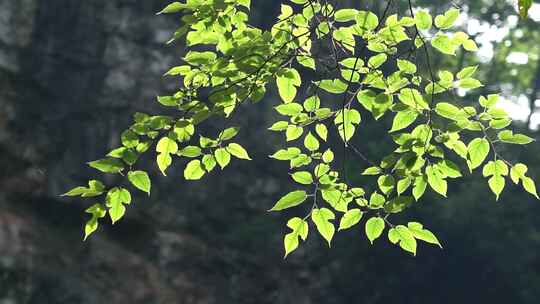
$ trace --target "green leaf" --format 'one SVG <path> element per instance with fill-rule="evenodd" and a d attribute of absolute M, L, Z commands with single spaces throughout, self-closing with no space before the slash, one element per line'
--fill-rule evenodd
<path fill-rule="evenodd" d="M 363 215 L 363 212 L 359 209 L 352 209 L 346 212 L 341 219 L 340 224 L 338 231 L 345 230 L 350 228 L 355 225 L 359 223 Z"/>
<path fill-rule="evenodd" d="M 415 238 L 431 244 L 437 245 L 441 248 L 443 247 L 435 235 L 430 231 L 424 228 L 422 224 L 415 222 L 409 222 L 408 224 L 408 228 Z"/>
<path fill-rule="evenodd" d="M 299 171 L 301 172 L 296 172 L 293 174 L 292 175 L 293 180 L 300 184 L 306 185 L 310 185 L 311 184 L 314 182 L 313 177 L 311 173 L 306 171 Z"/>
<path fill-rule="evenodd" d="M 159 12 L 156 14 L 175 13 L 179 12 L 185 8 L 186 8 L 186 4 L 185 4 L 178 2 L 174 2 L 168 5 L 163 9 Z"/>
<path fill-rule="evenodd" d="M 412 111 L 402 111 L 397 113 L 393 121 L 392 130 L 391 128 L 390 132 L 395 132 L 406 128 L 416 121 L 416 120 L 418 116 L 418 112 Z"/>
<path fill-rule="evenodd" d="M 397 190 L 398 196 L 404 193 L 411 186 L 412 182 L 412 178 L 408 177 L 407 177 L 398 181 L 397 186 Z"/>
<path fill-rule="evenodd" d="M 496 200 L 498 200 L 505 186 L 505 178 L 499 175 L 494 175 L 496 176 L 493 176 L 488 180 L 489 186 L 492 191 L 496 196 Z"/>
<path fill-rule="evenodd" d="M 488 155 L 490 151 L 490 145 L 487 139 L 483 138 L 477 138 L 470 142 L 467 148 L 470 162 L 469 166 L 472 170 L 480 166 L 484 161 Z"/>
<path fill-rule="evenodd" d="M 279 211 L 300 205 L 301 204 L 306 200 L 307 196 L 307 195 L 306 191 L 301 190 L 297 191 L 294 191 L 289 193 L 281 198 L 270 211 Z"/>
<path fill-rule="evenodd" d="M 175 140 L 172 139 L 168 137 L 164 137 L 159 140 L 159 141 L 156 147 L 156 151 L 160 153 L 170 154 L 174 154 L 178 152 L 178 145 Z"/>
<path fill-rule="evenodd" d="M 165 76 L 169 76 L 186 75 L 191 71 L 191 67 L 188 65 L 185 65 L 181 66 L 177 66 L 170 69 L 163 75 Z M 158 96 L 158 100 L 159 102 L 159 98 Z"/>
<path fill-rule="evenodd" d="M 438 28 L 443 29 L 448 29 L 452 27 L 457 19 L 459 18 L 459 10 L 457 9 L 449 9 L 444 15 L 440 15 L 436 16 L 435 20 L 435 24 Z"/>
<path fill-rule="evenodd" d="M 178 105 L 178 100 L 172 96 L 157 96 L 157 101 L 162 105 L 169 107 L 174 107 Z"/>
<path fill-rule="evenodd" d="M 298 168 L 300 167 L 309 165 L 312 161 L 313 159 L 309 156 L 305 154 L 302 154 L 290 161 L 290 167 L 291 169 Z"/>
<path fill-rule="evenodd" d="M 148 195 L 150 195 L 151 185 L 151 181 L 148 175 L 145 171 L 130 171 L 128 174 L 128 180 L 138 189 L 144 192 L 148 193 Z"/>
<path fill-rule="evenodd" d="M 354 37 L 354 33 L 350 27 L 341 27 L 336 29 L 332 32 L 334 40 L 335 40 L 342 43 L 344 48 L 345 48 L 352 52 L 354 51 L 355 44 L 356 42 Z"/>
<path fill-rule="evenodd" d="M 283 20 L 287 18 L 288 18 L 293 15 L 294 11 L 289 5 L 282 4 L 281 7 L 281 13 L 279 17 L 278 18 L 279 20 Z"/>
<path fill-rule="evenodd" d="M 104 158 L 106 159 L 102 159 L 90 162 L 87 164 L 91 167 L 105 173 L 117 173 L 121 172 L 124 168 L 124 165 L 120 160 L 111 158 Z"/>
<path fill-rule="evenodd" d="M 428 12 L 424 11 L 418 11 L 415 16 L 415 18 L 416 24 L 419 30 L 428 30 L 432 27 L 433 21 L 431 16 Z"/>
<path fill-rule="evenodd" d="M 449 160 L 443 160 L 436 165 L 436 168 L 445 176 L 443 177 L 457 178 L 462 177 L 459 166 L 453 162 Z"/>
<path fill-rule="evenodd" d="M 320 164 L 316 166 L 313 172 L 314 172 L 316 178 L 319 178 L 327 174 L 330 170 L 331 169 L 329 165 L 325 164 Z"/>
<path fill-rule="evenodd" d="M 471 77 L 476 71 L 478 68 L 478 66 L 470 66 L 462 69 L 457 75 L 458 79 L 463 79 Z"/>
<path fill-rule="evenodd" d="M 372 244 L 376 239 L 380 237 L 385 227 L 385 222 L 383 218 L 379 217 L 372 217 L 366 222 L 365 227 L 365 232 L 367 236 L 371 243 Z"/>
<path fill-rule="evenodd" d="M 504 130 L 499 133 L 498 136 L 499 139 L 504 142 L 514 144 L 525 145 L 530 143 L 534 141 L 534 139 L 522 134 L 514 134 L 512 131 L 508 130 Z"/>
<path fill-rule="evenodd" d="M 200 160 L 191 160 L 187 165 L 184 171 L 184 178 L 187 180 L 198 180 L 202 178 L 206 172 L 205 171 L 203 165 Z"/>
<path fill-rule="evenodd" d="M 516 185 L 519 181 L 519 180 L 524 178 L 528 170 L 528 167 L 524 164 L 518 163 L 511 168 L 510 175 L 512 180 Z"/>
<path fill-rule="evenodd" d="M 385 211 L 388 213 L 399 213 L 401 212 L 410 206 L 414 201 L 412 197 L 406 196 L 399 196 L 389 201 L 384 207 Z"/>
<path fill-rule="evenodd" d="M 379 175 L 383 173 L 383 170 L 381 168 L 377 167 L 369 167 L 361 174 L 364 175 Z"/>
<path fill-rule="evenodd" d="M 291 148 L 279 150 L 271 156 L 269 157 L 279 160 L 291 160 L 297 157 L 301 154 L 301 150 L 295 147 L 291 147 Z"/>
<path fill-rule="evenodd" d="M 104 191 L 105 187 L 102 182 L 101 182 L 97 180 L 90 180 L 88 183 L 88 187 L 83 187 L 81 186 L 73 188 L 73 189 L 66 193 L 62 194 L 62 196 L 74 196 L 89 197 L 93 197 L 101 195 Z"/>
<path fill-rule="evenodd" d="M 380 119 L 393 104 L 393 95 L 382 93 L 377 95 L 373 91 L 369 90 L 362 90 L 357 94 L 357 98 L 360 104 L 366 109 L 371 112 L 376 120 Z"/>
<path fill-rule="evenodd" d="M 508 114 L 507 113 L 504 109 L 500 108 L 496 108 L 494 107 L 489 109 L 488 109 L 487 113 L 494 119 L 503 119 L 508 118 Z"/>
<path fill-rule="evenodd" d="M 458 107 L 455 106 L 449 103 L 441 102 L 436 105 L 435 112 L 442 117 L 453 120 L 457 120 L 465 118 L 465 117 Z"/>
<path fill-rule="evenodd" d="M 287 226 L 293 231 L 289 233 L 284 237 L 285 258 L 292 252 L 298 248 L 299 242 L 298 238 L 300 237 L 304 242 L 307 238 L 309 230 L 309 226 L 307 222 L 300 218 L 296 217 L 291 219 L 287 222 Z"/>
<path fill-rule="evenodd" d="M 276 80 L 277 85 L 279 94 L 284 102 L 285 103 L 289 103 L 293 101 L 296 96 L 297 92 L 297 87 L 301 86 L 301 79 L 300 75 L 297 70 L 293 69 L 286 69 L 278 74 Z"/>
<path fill-rule="evenodd" d="M 442 53 L 444 54 L 451 55 L 455 55 L 457 47 L 457 45 L 453 42 L 451 38 L 444 34 L 438 33 L 431 41 L 431 45 L 436 49 Z"/>
<path fill-rule="evenodd" d="M 230 140 L 231 139 L 235 137 L 238 133 L 240 129 L 237 127 L 230 127 L 221 132 L 218 138 L 222 141 Z"/>
<path fill-rule="evenodd" d="M 303 104 L 306 111 L 310 112 L 314 112 L 320 108 L 320 106 L 321 102 L 319 97 L 315 95 L 306 99 Z"/>
<path fill-rule="evenodd" d="M 397 63 L 399 70 L 403 72 L 411 75 L 416 73 L 417 71 L 417 66 L 413 63 L 407 60 L 399 59 L 398 58 Z"/>
<path fill-rule="evenodd" d="M 464 49 L 471 52 L 475 52 L 478 51 L 478 47 L 475 41 L 471 39 L 467 39 L 463 44 Z"/>
<path fill-rule="evenodd" d="M 507 176 L 509 172 L 508 166 L 505 162 L 501 160 L 496 160 L 498 161 L 491 161 L 486 164 L 483 168 L 483 175 L 484 177 L 495 176 Z"/>
<path fill-rule="evenodd" d="M 86 241 L 89 236 L 94 232 L 97 230 L 99 223 L 98 225 L 98 220 L 96 217 L 92 217 L 91 219 L 86 222 L 84 230 L 85 233 L 83 241 Z"/>
<path fill-rule="evenodd" d="M 157 155 L 156 161 L 158 165 L 158 167 L 164 176 L 166 176 L 166 170 L 172 163 L 172 158 L 169 154 L 163 153 L 161 153 Z"/>
<path fill-rule="evenodd" d="M 219 148 L 215 150 L 214 155 L 217 162 L 219 166 L 223 169 L 230 163 L 231 158 L 231 154 L 224 148 Z"/>
<path fill-rule="evenodd" d="M 378 26 L 379 22 L 377 15 L 371 12 L 365 11 L 359 11 L 356 17 L 356 27 L 357 27 L 362 30 L 373 30 Z"/>
<path fill-rule="evenodd" d="M 370 208 L 376 209 L 381 207 L 385 204 L 386 200 L 384 196 L 374 191 L 370 197 L 369 202 Z"/>
<path fill-rule="evenodd" d="M 292 141 L 297 139 L 301 137 L 304 131 L 302 127 L 297 126 L 293 125 L 289 125 L 286 130 L 286 137 L 287 141 Z"/>
<path fill-rule="evenodd" d="M 174 133 L 177 137 L 178 142 L 184 142 L 189 140 L 193 135 L 195 131 L 195 127 L 193 124 L 184 122 L 179 122 L 175 128 L 174 129 Z"/>
<path fill-rule="evenodd" d="M 379 67 L 387 61 L 388 57 L 386 54 L 382 53 L 371 57 L 368 61 L 368 66 L 373 69 L 379 68 Z"/>
<path fill-rule="evenodd" d="M 510 174 L 512 180 L 516 185 L 520 180 L 522 181 L 522 185 L 526 191 L 533 195 L 538 199 L 540 199 L 540 198 L 537 193 L 536 186 L 533 180 L 525 175 L 527 173 L 528 169 L 526 165 L 519 163 L 512 167 Z"/>
<path fill-rule="evenodd" d="M 496 105 L 498 103 L 499 99 L 500 96 L 496 94 L 489 94 L 487 98 L 483 96 L 480 96 L 479 101 L 482 107 L 489 109 L 490 109 Z"/>
<path fill-rule="evenodd" d="M 408 227 L 401 225 L 394 227 L 393 229 L 394 233 L 391 234 L 395 235 L 395 239 L 396 238 L 393 242 L 397 240 L 398 243 L 399 241 L 399 246 L 404 250 L 410 252 L 414 255 L 416 255 L 417 243 L 412 232 L 410 231 Z M 389 239 L 390 237 L 391 233 L 389 231 Z"/>
<path fill-rule="evenodd" d="M 279 121 L 275 123 L 269 128 L 268 129 L 272 131 L 285 131 L 289 125 L 287 121 Z"/>
<path fill-rule="evenodd" d="M 311 163 L 312 159 L 309 155 L 303 154 L 301 154 L 297 157 L 291 160 L 291 164 L 290 165 L 291 169 L 309 165 Z"/>
<path fill-rule="evenodd" d="M 438 75 L 440 79 L 440 83 L 444 84 L 443 85 L 443 86 L 447 86 L 454 81 L 454 76 L 452 72 L 446 70 L 442 70 L 438 72 Z"/>
<path fill-rule="evenodd" d="M 426 168 L 426 172 L 427 178 L 428 183 L 433 190 L 445 197 L 446 197 L 447 193 L 447 184 L 446 180 L 443 179 L 440 172 L 431 166 L 430 166 Z"/>
<path fill-rule="evenodd" d="M 188 146 L 179 151 L 179 155 L 187 157 L 192 158 L 198 157 L 203 154 L 201 148 L 196 146 Z"/>
<path fill-rule="evenodd" d="M 399 96 L 398 94 L 398 98 L 402 103 L 411 107 L 418 110 L 429 109 L 429 106 L 426 100 L 419 91 L 415 89 L 406 88 L 401 90 Z"/>
<path fill-rule="evenodd" d="M 207 154 L 203 156 L 202 161 L 201 161 L 203 166 L 206 171 L 206 172 L 210 172 L 214 169 L 217 164 L 217 163 L 214 156 L 211 154 Z"/>
<path fill-rule="evenodd" d="M 316 132 L 319 137 L 325 141 L 327 140 L 328 135 L 328 131 L 327 127 L 323 124 L 317 124 L 316 127 Z"/>
<path fill-rule="evenodd" d="M 322 89 L 330 93 L 336 94 L 340 94 L 345 92 L 347 88 L 347 84 L 342 81 L 339 79 L 336 79 L 332 80 L 322 80 L 318 82 L 316 82 L 316 85 Z"/>
<path fill-rule="evenodd" d="M 343 110 L 340 110 L 336 115 L 334 122 L 338 127 L 339 134 L 346 142 L 354 135 L 355 131 L 355 126 L 361 122 L 361 118 L 360 114 L 357 110 L 353 109 L 347 109 Z"/>
<path fill-rule="evenodd" d="M 335 21 L 340 22 L 346 22 L 355 20 L 355 18 L 358 13 L 359 12 L 355 9 L 341 9 L 337 11 L 336 11 L 334 15 L 334 17 Z"/>
<path fill-rule="evenodd" d="M 230 143 L 226 148 L 227 151 L 233 156 L 239 159 L 247 160 L 251 160 L 251 159 L 247 151 L 240 145 L 236 143 Z"/>
<path fill-rule="evenodd" d="M 86 213 L 92 214 L 92 215 L 91 219 L 86 222 L 84 229 L 85 235 L 84 237 L 84 241 L 94 232 L 97 230 L 99 223 L 98 224 L 98 219 L 106 216 L 106 210 L 101 204 L 97 203 L 90 207 L 85 210 Z"/>
<path fill-rule="evenodd" d="M 87 191 L 91 191 L 88 188 L 82 186 L 76 187 L 67 192 L 61 195 L 64 196 L 80 196 L 87 192 Z"/>
<path fill-rule="evenodd" d="M 184 59 L 187 62 L 193 65 L 202 65 L 209 64 L 213 62 L 217 59 L 217 57 L 216 53 L 209 51 L 200 52 L 196 51 L 189 51 L 186 55 Z"/>
<path fill-rule="evenodd" d="M 304 140 L 304 146 L 310 151 L 316 151 L 319 149 L 320 145 L 320 144 L 316 137 L 311 134 L 313 133 L 309 132 L 306 136 Z"/>
<path fill-rule="evenodd" d="M 356 129 L 355 125 L 351 124 L 339 124 L 338 127 L 338 131 L 340 136 L 344 142 L 348 142 L 354 135 L 356 131 Z"/>
<path fill-rule="evenodd" d="M 121 136 L 121 140 L 123 145 L 128 148 L 135 148 L 139 143 L 139 138 L 137 134 L 130 130 L 127 130 L 123 132 Z"/>
<path fill-rule="evenodd" d="M 459 81 L 459 87 L 465 89 L 475 89 L 483 86 L 483 85 L 479 80 L 472 78 L 464 78 Z"/>
<path fill-rule="evenodd" d="M 239 5 L 243 6 L 249 10 L 251 6 L 251 0 L 237 0 L 238 5 Z"/>
<path fill-rule="evenodd" d="M 288 104 L 283 104 L 276 107 L 275 108 L 277 112 L 283 115 L 290 116 L 294 116 L 298 115 L 303 112 L 303 108 L 300 104 L 294 103 L 286 103 Z"/>
<path fill-rule="evenodd" d="M 391 175 L 383 175 L 378 178 L 378 185 L 380 190 L 386 195 L 390 194 L 395 187 L 395 180 L 393 176 Z"/>
<path fill-rule="evenodd" d="M 531 178 L 527 177 L 525 177 L 522 179 L 522 183 L 525 190 L 536 197 L 538 199 L 540 199 L 540 198 L 537 193 L 536 186 L 534 182 Z"/>
<path fill-rule="evenodd" d="M 389 241 L 393 244 L 397 244 L 400 240 L 399 234 L 395 228 L 390 228 L 388 232 L 388 237 Z"/>
<path fill-rule="evenodd" d="M 350 199 L 347 199 L 344 192 L 343 192 L 339 190 L 332 189 L 334 190 L 321 190 L 322 198 L 327 202 L 337 211 L 343 212 L 347 212 L 348 208 L 348 204 L 350 203 Z M 319 176 L 324 175 L 323 172 L 318 172 L 316 171 L 318 177 Z"/>
<path fill-rule="evenodd" d="M 327 164 L 332 162 L 334 159 L 334 153 L 329 149 L 323 153 L 322 158 L 323 162 L 327 163 Z"/>
<path fill-rule="evenodd" d="M 309 56 L 297 56 L 296 59 L 299 64 L 307 68 L 309 68 L 315 70 L 316 70 L 316 64 L 315 59 Z"/>
<path fill-rule="evenodd" d="M 491 128 L 499 130 L 507 127 L 513 122 L 511 121 L 513 120 L 505 118 L 507 119 L 497 119 L 491 120 L 489 124 Z"/>
<path fill-rule="evenodd" d="M 329 247 L 331 246 L 331 241 L 335 232 L 335 227 L 331 220 L 335 219 L 334 213 L 330 210 L 326 208 L 320 209 L 314 209 L 311 214 L 311 219 L 315 224 L 319 232 L 328 243 Z"/>
<path fill-rule="evenodd" d="M 417 201 L 422 197 L 425 192 L 426 189 L 428 184 L 427 179 L 423 176 L 421 176 L 416 178 L 412 192 L 415 199 Z"/>
<path fill-rule="evenodd" d="M 124 216 L 126 209 L 124 204 L 131 204 L 131 196 L 129 191 L 123 188 L 116 187 L 108 191 L 106 198 L 106 204 L 109 209 L 108 211 L 113 224 L 114 224 Z"/>

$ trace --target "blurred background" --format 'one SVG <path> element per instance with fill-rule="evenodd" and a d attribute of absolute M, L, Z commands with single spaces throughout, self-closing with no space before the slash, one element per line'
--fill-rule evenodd
<path fill-rule="evenodd" d="M 164 46 L 178 22 L 176 16 L 154 16 L 168 0 L 0 0 L 0 304 L 39 303 L 194 303 L 324 304 L 357 303 L 538 303 L 540 289 L 540 203 L 513 185 L 508 185 L 500 201 L 496 203 L 485 181 L 478 173 L 450 186 L 448 201 L 431 194 L 403 215 L 403 220 L 419 220 L 438 235 L 445 249 L 422 245 L 416 258 L 388 244 L 385 238 L 370 246 L 361 227 L 337 235 L 331 250 L 315 232 L 305 244 L 284 262 L 282 244 L 287 215 L 268 214 L 265 210 L 292 187 L 282 163 L 266 158 L 280 143 L 279 136 L 265 131 L 275 117 L 271 107 L 279 102 L 274 93 L 257 106 L 244 107 L 236 122 L 243 127 L 240 140 L 255 160 L 249 163 L 236 162 L 222 173 L 210 175 L 201 182 L 186 182 L 181 178 L 182 164 L 169 169 L 170 177 L 163 178 L 154 164 L 147 163 L 154 180 L 152 197 L 137 195 L 124 220 L 114 227 L 104 224 L 85 244 L 82 240 L 83 211 L 91 201 L 61 199 L 58 195 L 96 175 L 84 163 L 101 157 L 118 144 L 119 136 L 137 110 L 157 114 L 155 95 L 173 92 L 177 82 L 160 77 L 170 66 L 177 65 L 185 49 L 182 45 Z M 455 59 L 434 59 L 436 67 L 459 71 L 463 66 L 480 63 L 479 76 L 488 85 L 473 94 L 504 92 L 504 106 L 516 119 L 515 128 L 538 139 L 540 93 L 540 4 L 534 4 L 529 20 L 518 19 L 515 1 L 493 0 L 457 1 L 426 0 L 413 3 L 438 14 L 455 5 L 464 10 L 459 26 L 474 36 L 481 48 L 479 55 L 459 54 Z M 374 158 L 391 148 L 381 140 L 392 122 L 375 123 L 366 114 L 358 143 Z M 502 152 L 509 160 L 529 163 L 530 175 L 540 181 L 540 143 L 526 147 L 509 147 Z M 280 1 L 253 0 L 252 24 L 267 28 L 278 15 Z M 387 1 L 347 1 L 340 3 L 380 11 Z M 347 163 L 350 172 L 360 173 L 365 165 L 352 157 Z M 407 1 L 395 0 L 391 10 L 403 12 Z M 479 95 L 466 95 L 462 102 L 475 103 Z"/>

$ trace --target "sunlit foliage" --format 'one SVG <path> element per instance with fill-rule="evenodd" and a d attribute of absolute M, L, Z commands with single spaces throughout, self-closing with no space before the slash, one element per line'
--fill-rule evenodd
<path fill-rule="evenodd" d="M 171 68 L 165 75 L 180 78 L 183 84 L 173 95 L 157 97 L 157 102 L 173 111 L 175 115 L 134 114 L 134 124 L 121 135 L 122 146 L 112 151 L 104 158 L 88 164 L 103 173 L 124 175 L 132 188 L 150 194 L 151 178 L 137 163 L 142 153 L 154 153 L 157 166 L 164 176 L 173 162 L 185 160 L 184 174 L 185 180 L 199 180 L 214 171 L 223 170 L 233 161 L 251 160 L 249 153 L 235 139 L 241 128 L 225 125 L 217 134 L 202 134 L 201 125 L 214 124 L 217 118 L 230 118 L 242 104 L 255 104 L 263 99 L 268 89 L 275 85 L 281 101 L 274 109 L 282 118 L 269 126 L 269 131 L 283 134 L 283 147 L 270 153 L 270 159 L 287 162 L 290 170 L 282 175 L 289 176 L 298 189 L 283 195 L 269 211 L 276 212 L 293 208 L 298 215 L 287 221 L 288 230 L 284 238 L 285 257 L 308 238 L 310 228 L 318 232 L 330 247 L 336 232 L 362 225 L 368 240 L 373 243 L 385 233 L 390 242 L 413 254 L 417 253 L 417 241 L 442 246 L 436 236 L 419 222 L 394 223 L 392 216 L 405 211 L 420 200 L 428 189 L 446 198 L 449 182 L 475 170 L 481 170 L 497 200 L 509 181 L 522 186 L 524 190 L 538 198 L 535 184 L 527 174 L 527 165 L 510 163 L 499 152 L 499 146 L 505 144 L 525 145 L 534 141 L 531 137 L 508 130 L 511 120 L 503 109 L 497 106 L 499 95 L 481 96 L 475 105 L 462 107 L 455 92 L 478 89 L 484 85 L 474 76 L 478 66 L 467 66 L 456 73 L 446 70 L 435 70 L 431 61 L 435 52 L 445 56 L 455 56 L 458 51 L 475 52 L 479 48 L 466 32 L 452 30 L 461 13 L 455 8 L 435 17 L 426 11 L 414 9 L 411 4 L 402 17 L 385 11 L 380 15 L 351 8 L 335 8 L 325 1 L 295 0 L 282 4 L 281 13 L 269 31 L 248 25 L 250 0 L 188 0 L 187 3 L 173 2 L 159 13 L 179 14 L 183 24 L 175 33 L 170 42 L 182 40 L 189 49 L 180 65 Z M 98 228 L 98 222 L 108 214 L 113 223 L 122 219 L 131 200 L 130 190 L 125 187 L 109 187 L 93 179 L 87 186 L 75 188 L 64 195 L 89 197 L 98 202 L 86 210 L 91 216 L 85 227 L 85 239 Z M 357 133 L 367 115 L 377 120 L 389 115 L 393 122 L 387 134 L 395 142 L 395 151 L 376 160 L 362 152 L 362 139 Z M 373 178 L 377 187 L 372 189 L 350 183 L 338 163 L 338 151 L 357 156 L 365 165 L 362 175 Z M 304 76 L 310 71 L 317 79 Z"/>

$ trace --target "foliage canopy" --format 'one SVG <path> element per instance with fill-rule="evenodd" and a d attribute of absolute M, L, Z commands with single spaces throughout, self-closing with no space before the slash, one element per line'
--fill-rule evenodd
<path fill-rule="evenodd" d="M 224 125 L 217 134 L 201 134 L 204 124 L 215 124 L 220 117 L 226 121 L 245 104 L 255 104 L 263 99 L 269 86 L 275 83 L 281 101 L 274 109 L 282 118 L 270 126 L 268 130 L 283 134 L 284 146 L 269 157 L 289 164 L 289 174 L 298 189 L 284 195 L 269 211 L 275 212 L 294 208 L 300 215 L 287 220 L 288 231 L 284 238 L 285 256 L 297 249 L 301 241 L 306 241 L 311 226 L 330 244 L 336 232 L 363 224 L 367 238 L 372 244 L 386 232 L 389 241 L 410 253 L 417 254 L 417 240 L 442 247 L 437 237 L 420 223 L 414 221 L 400 224 L 392 223 L 392 215 L 401 213 L 421 199 L 428 189 L 444 197 L 448 195 L 448 183 L 463 176 L 466 171 L 481 170 L 497 200 L 509 180 L 538 198 L 535 183 L 527 174 L 527 165 L 507 162 L 499 152 L 499 146 L 505 144 L 525 145 L 534 141 L 531 137 L 510 131 L 511 120 L 506 112 L 497 106 L 499 95 L 481 96 L 475 105 L 462 106 L 455 92 L 477 89 L 484 85 L 474 76 L 478 66 L 468 66 L 456 73 L 446 70 L 434 70 L 431 62 L 434 52 L 453 57 L 459 52 L 475 52 L 479 48 L 467 33 L 452 30 L 461 12 L 454 8 L 435 16 L 425 10 L 415 10 L 410 2 L 405 16 L 389 15 L 388 8 L 379 16 L 369 11 L 335 7 L 323 0 L 292 0 L 281 5 L 281 14 L 270 30 L 263 30 L 248 24 L 250 0 L 189 0 L 185 3 L 174 2 L 164 8 L 159 14 L 180 14 L 182 22 L 170 42 L 183 40 L 188 48 L 181 65 L 173 67 L 164 75 L 182 78 L 183 84 L 173 95 L 157 97 L 157 102 L 174 111 L 175 115 L 150 115 L 136 112 L 133 125 L 121 135 L 122 146 L 111 151 L 105 158 L 87 163 L 102 173 L 125 175 L 132 187 L 151 195 L 151 177 L 137 166 L 141 154 L 155 151 L 156 164 L 164 176 L 174 161 L 186 160 L 184 174 L 185 180 L 199 180 L 213 171 L 225 169 L 233 160 L 251 160 L 250 153 L 234 140 L 241 128 Z M 97 229 L 99 221 L 108 214 L 113 223 L 122 219 L 131 200 L 130 190 L 123 187 L 107 187 L 99 180 L 90 180 L 87 186 L 76 187 L 64 195 L 102 200 L 85 210 L 92 216 L 84 227 L 85 239 Z M 393 118 L 388 134 L 396 145 L 394 152 L 375 161 L 363 153 L 357 133 L 367 114 L 377 121 L 387 115 Z M 345 166 L 340 168 L 335 154 L 341 151 L 353 155 L 366 164 L 362 175 L 373 178 L 376 187 L 364 188 L 349 182 Z M 524 16 L 531 2 L 520 1 L 521 12 Z"/>

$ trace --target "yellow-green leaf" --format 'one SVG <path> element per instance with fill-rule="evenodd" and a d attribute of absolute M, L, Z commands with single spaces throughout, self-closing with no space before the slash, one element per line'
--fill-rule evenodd
<path fill-rule="evenodd" d="M 380 237 L 385 227 L 385 222 L 383 218 L 379 217 L 372 217 L 366 222 L 365 229 L 366 234 L 371 243 L 373 244 L 374 240 L 375 240 Z"/>
<path fill-rule="evenodd" d="M 337 230 L 343 230 L 348 229 L 355 225 L 359 223 L 362 217 L 363 213 L 360 209 L 352 209 L 346 212 L 341 219 L 339 229 Z"/>
<path fill-rule="evenodd" d="M 287 194 L 280 199 L 270 211 L 279 211 L 300 205 L 301 204 L 306 200 L 307 196 L 307 195 L 306 191 L 300 190 L 298 191 L 294 191 Z"/>
<path fill-rule="evenodd" d="M 312 221 L 314 222 L 319 232 L 328 243 L 329 246 L 331 246 L 331 241 L 335 233 L 335 229 L 334 224 L 330 221 L 335 219 L 335 215 L 332 211 L 326 208 L 320 209 L 314 209 L 311 214 Z"/>
<path fill-rule="evenodd" d="M 128 180 L 138 189 L 144 192 L 148 193 L 148 195 L 150 195 L 151 185 L 151 181 L 147 173 L 143 171 L 130 171 L 128 174 Z"/>
<path fill-rule="evenodd" d="M 205 172 L 203 165 L 200 160 L 196 159 L 198 160 L 193 160 L 189 162 L 184 171 L 184 176 L 186 180 L 198 180 L 202 178 L 204 176 Z"/>

